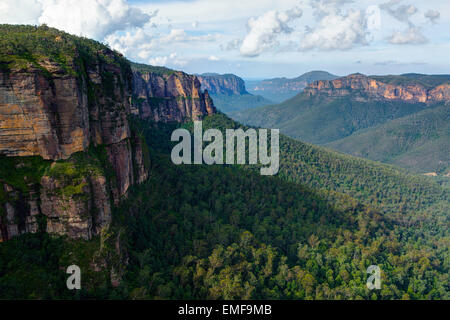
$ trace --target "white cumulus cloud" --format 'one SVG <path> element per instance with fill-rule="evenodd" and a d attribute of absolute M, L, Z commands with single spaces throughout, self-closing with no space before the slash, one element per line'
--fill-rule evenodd
<path fill-rule="evenodd" d="M 311 6 L 314 10 L 314 16 L 319 19 L 322 18 L 328 14 L 333 13 L 340 12 L 340 8 L 342 8 L 345 4 L 354 2 L 351 0 L 310 0 L 310 4 Z"/>
<path fill-rule="evenodd" d="M 420 29 L 416 27 L 412 26 L 403 32 L 399 32 L 399 31 L 394 32 L 392 36 L 388 39 L 390 43 L 395 44 L 422 44 L 427 42 L 428 40 L 422 34 Z"/>
<path fill-rule="evenodd" d="M 427 42 L 428 40 L 422 33 L 421 29 L 412 22 L 410 18 L 419 11 L 415 6 L 410 4 L 400 5 L 401 0 L 391 0 L 388 2 L 380 5 L 380 8 L 386 11 L 393 17 L 397 20 L 409 26 L 402 32 L 395 30 L 392 35 L 387 38 L 388 42 L 392 44 L 397 44 L 401 45 L 408 44 L 422 44 Z"/>
<path fill-rule="evenodd" d="M 179 59 L 177 54 L 175 53 L 171 53 L 170 55 L 164 56 L 159 56 L 153 57 L 148 60 L 149 65 L 160 66 L 165 66 L 170 65 L 183 66 L 187 64 L 187 60 Z"/>
<path fill-rule="evenodd" d="M 213 61 L 220 61 L 220 58 L 216 57 L 218 56 L 212 55 L 208 57 L 208 60 Z"/>
<path fill-rule="evenodd" d="M 266 13 L 256 18 L 250 18 L 247 23 L 248 31 L 240 47 L 240 52 L 242 56 L 254 57 L 259 55 L 264 51 L 272 48 L 278 44 L 277 37 L 281 34 L 286 34 L 292 32 L 292 30 L 289 26 L 289 23 L 295 19 L 301 17 L 303 11 L 298 8 L 294 8 L 290 10 L 280 12 L 275 10 L 266 12 Z"/>
<path fill-rule="evenodd" d="M 228 41 L 226 45 L 220 45 L 220 47 L 222 51 L 225 51 L 238 50 L 242 43 L 242 40 L 237 38 L 229 41 Z"/>
<path fill-rule="evenodd" d="M 52 27 L 58 28 L 77 35 L 82 35 L 100 40 L 118 30 L 124 30 L 135 27 L 141 27 L 147 23 L 155 13 L 151 15 L 143 12 L 139 9 L 131 6 L 124 0 L 67 0 L 63 1 L 51 0 L 42 0 L 42 13 L 39 19 L 39 23 L 44 23 Z"/>
<path fill-rule="evenodd" d="M 360 10 L 352 10 L 347 13 L 343 13 L 336 10 L 331 10 L 320 17 L 318 24 L 314 28 L 309 29 L 301 41 L 300 46 L 301 50 L 319 49 L 324 50 L 346 50 L 358 45 L 366 45 L 367 43 L 366 37 L 367 33 L 367 20 L 365 14 Z"/>
<path fill-rule="evenodd" d="M 0 23 L 21 24 L 46 24 L 51 27 L 57 28 L 76 35 L 81 35 L 102 41 L 107 36 L 117 31 L 143 27 L 147 23 L 156 15 L 157 11 L 148 14 L 135 7 L 129 5 L 126 0 L 0 0 Z"/>
<path fill-rule="evenodd" d="M 433 23 L 436 23 L 436 20 L 438 20 L 440 16 L 440 12 L 436 10 L 429 10 L 423 15 Z"/>
<path fill-rule="evenodd" d="M 150 51 L 154 46 L 152 37 L 141 29 L 138 29 L 134 32 L 127 32 L 122 35 L 116 33 L 109 35 L 105 38 L 105 42 L 112 48 L 124 54 L 125 55 L 129 55 L 135 53 L 140 57 L 146 59 L 151 53 Z"/>
<path fill-rule="evenodd" d="M 415 14 L 418 10 L 417 9 L 414 5 L 401 5 L 395 8 L 393 7 L 400 3 L 400 1 L 396 0 L 392 0 L 388 2 L 380 5 L 380 8 L 385 10 L 392 16 L 399 21 L 404 22 L 410 23 L 410 17 Z"/>
<path fill-rule="evenodd" d="M 168 58 L 167 56 L 158 56 L 160 57 L 156 57 L 149 59 L 148 63 L 151 65 L 158 66 L 165 66 L 167 64 Z"/>
<path fill-rule="evenodd" d="M 42 5 L 41 1 L 35 0 L 0 0 L 0 23 L 13 24 L 32 24 L 34 25 L 38 23 L 38 20 L 42 12 Z"/>
<path fill-rule="evenodd" d="M 215 37 L 214 35 L 210 34 L 195 36 L 188 35 L 183 29 L 172 29 L 168 35 L 160 37 L 159 40 L 160 43 L 168 43 L 181 42 L 202 41 L 212 41 L 216 38 Z"/>
<path fill-rule="evenodd" d="M 124 34 L 113 33 L 105 38 L 105 42 L 112 48 L 122 53 L 131 59 L 140 60 L 146 60 L 152 57 L 150 60 L 150 64 L 159 65 L 163 65 L 164 62 L 179 65 L 184 65 L 186 61 L 176 58 L 176 54 L 156 56 L 152 56 L 156 53 L 169 49 L 178 43 L 184 43 L 207 42 L 212 41 L 216 38 L 215 35 L 208 34 L 204 35 L 190 35 L 181 29 L 173 29 L 168 33 L 165 34 L 151 35 L 146 32 L 143 29 L 139 28 L 131 32 L 127 32 Z"/>

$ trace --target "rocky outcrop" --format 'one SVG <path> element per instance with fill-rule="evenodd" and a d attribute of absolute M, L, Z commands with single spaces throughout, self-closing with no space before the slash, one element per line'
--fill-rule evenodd
<path fill-rule="evenodd" d="M 304 91 L 308 96 L 320 95 L 332 97 L 337 97 L 350 95 L 354 95 L 360 100 L 378 100 L 399 101 L 415 103 L 430 103 L 450 100 L 450 83 L 444 83 L 433 87 L 427 86 L 415 81 L 399 84 L 385 83 L 376 79 L 360 74 L 353 74 L 348 76 L 332 80 L 322 80 L 316 81 L 309 85 Z"/>
<path fill-rule="evenodd" d="M 6 159 L 0 169 L 0 242 L 20 234 L 45 230 L 50 233 L 88 240 L 110 224 L 112 207 L 127 195 L 131 186 L 147 180 L 150 160 L 146 142 L 134 126 L 137 117 L 164 122 L 194 120 L 215 112 L 215 107 L 207 91 L 202 91 L 198 78 L 184 73 L 163 68 L 140 65 L 142 69 L 133 71 L 129 61 L 97 42 L 69 35 L 49 27 L 7 26 L 3 31 L 20 46 L 12 45 L 5 40 L 0 57 L 0 160 Z M 7 177 L 11 171 L 14 177 Z"/>
<path fill-rule="evenodd" d="M 212 114 L 216 112 L 214 105 L 207 90 L 202 92 L 200 83 L 197 77 L 182 72 L 174 71 L 163 73 L 155 73 L 144 70 L 133 70 L 133 104 L 136 109 L 134 112 L 139 114 L 141 118 L 165 122 L 183 122 L 187 120 L 199 120 L 205 115 Z"/>
<path fill-rule="evenodd" d="M 7 240 L 15 236 L 25 233 L 34 233 L 38 231 L 39 227 L 39 223 L 38 218 L 41 213 L 40 200 L 40 194 L 37 186 L 35 184 L 26 194 L 16 188 L 6 183 L 0 183 L 0 194 L 2 194 L 0 201 L 0 242 Z"/>
<path fill-rule="evenodd" d="M 215 107 L 222 112 L 226 113 L 226 114 L 234 111 L 257 107 L 272 104 L 272 102 L 260 96 L 256 96 L 249 93 L 246 89 L 246 85 L 243 79 L 233 74 L 224 74 L 222 75 L 214 73 L 206 73 L 197 76 L 201 84 L 202 89 L 209 93 L 213 99 Z"/>
<path fill-rule="evenodd" d="M 113 52 L 106 49 L 80 65 L 70 66 L 78 72 L 73 74 L 65 72 L 59 64 L 45 59 L 41 61 L 38 68 L 31 64 L 26 68 L 0 73 L 0 153 L 9 156 L 40 156 L 44 159 L 56 160 L 67 159 L 74 153 L 85 151 L 91 146 L 105 145 L 108 152 L 109 159 L 113 165 L 118 181 L 115 200 L 124 195 L 133 181 L 132 151 L 130 145 L 131 134 L 127 118 L 130 111 L 132 76 L 130 66 L 119 64 L 121 57 L 116 56 Z M 103 59 L 107 58 L 114 62 L 106 63 Z M 43 72 L 43 67 L 48 72 Z"/>
<path fill-rule="evenodd" d="M 53 234 L 63 235 L 67 235 L 72 238 L 82 238 L 88 240 L 94 235 L 99 234 L 102 228 L 108 226 L 111 221 L 111 203 L 105 176 L 91 176 L 82 180 L 83 187 L 79 195 L 72 196 L 68 196 L 59 192 L 66 187 L 62 182 L 47 176 L 44 176 L 41 181 L 41 210 L 47 221 L 46 227 L 46 231 Z"/>
<path fill-rule="evenodd" d="M 119 66 L 112 64 L 104 63 L 100 60 L 87 62 L 82 66 L 87 69 L 85 74 L 67 74 L 58 63 L 47 60 L 41 60 L 39 67 L 30 64 L 27 68 L 0 73 L 0 153 L 12 156 L 29 156 L 38 155 L 51 160 L 66 159 L 76 152 L 85 151 L 91 143 L 111 145 L 129 138 L 130 133 L 126 117 L 130 107 L 129 92 L 121 88 L 131 86 L 131 73 L 126 73 L 124 78 Z M 104 55 L 112 55 L 112 52 L 105 52 Z M 49 73 L 41 72 L 44 67 Z M 76 69 L 81 66 L 71 66 Z"/>
<path fill-rule="evenodd" d="M 118 203 L 127 193 L 131 185 L 145 181 L 149 171 L 144 164 L 143 141 L 132 132 L 128 118 L 132 112 L 131 101 L 133 75 L 129 64 L 124 58 L 103 46 L 97 51 L 84 47 L 76 47 L 73 58 L 64 66 L 48 56 L 0 70 L 0 155 L 12 157 L 38 156 L 50 161 L 65 160 L 81 171 L 83 164 L 72 158 L 75 153 L 86 153 L 93 148 L 103 148 L 106 161 L 102 165 L 112 172 L 105 175 L 106 168 L 85 171 L 81 181 L 67 181 L 66 177 L 53 177 L 44 172 L 41 180 L 30 185 L 31 191 L 23 191 L 0 181 L 4 200 L 0 202 L 0 237 L 3 241 L 24 232 L 36 232 L 38 228 L 37 216 L 43 215 L 47 232 L 77 238 L 90 239 L 111 222 L 111 206 Z M 95 155 L 88 155 L 95 161 L 99 161 Z"/>
<path fill-rule="evenodd" d="M 208 90 L 209 93 L 213 94 L 236 95 L 245 95 L 249 94 L 246 89 L 244 80 L 237 76 L 233 74 L 223 74 L 223 75 L 211 73 L 205 73 L 207 74 L 196 75 L 200 82 L 203 89 Z"/>

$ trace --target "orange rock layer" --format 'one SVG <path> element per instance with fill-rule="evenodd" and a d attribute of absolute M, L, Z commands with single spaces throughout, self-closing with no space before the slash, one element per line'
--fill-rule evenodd
<path fill-rule="evenodd" d="M 335 97 L 344 96 L 352 94 L 359 94 L 361 99 L 396 100 L 415 103 L 432 103 L 450 100 L 450 84 L 446 83 L 430 88 L 420 84 L 415 83 L 400 85 L 384 83 L 361 74 L 355 74 L 333 80 L 321 80 L 313 82 L 304 90 L 305 94 L 312 96 L 321 94 L 322 95 Z"/>
<path fill-rule="evenodd" d="M 114 174 L 111 181 L 98 172 L 84 178 L 82 182 L 82 195 L 63 195 L 60 191 L 67 187 L 67 181 L 60 181 L 56 178 L 44 175 L 39 184 L 30 186 L 30 193 L 25 193 L 0 180 L 0 187 L 7 200 L 0 206 L 0 229 L 0 242 L 17 235 L 38 230 L 37 215 L 42 214 L 47 218 L 46 231 L 53 234 L 64 235 L 74 238 L 88 239 L 100 233 L 101 229 L 108 226 L 111 220 L 111 207 L 125 197 L 131 185 L 144 182 L 148 176 L 148 169 L 145 165 L 146 152 L 141 137 L 131 129 L 128 118 L 132 113 L 146 119 L 168 122 L 173 121 L 183 122 L 189 119 L 200 119 L 205 115 L 215 113 L 215 108 L 207 91 L 202 92 L 198 78 L 181 72 L 173 72 L 167 75 L 133 72 L 128 64 L 123 64 L 122 57 L 107 49 L 99 53 L 109 59 L 100 59 L 94 56 L 82 66 L 71 66 L 78 74 L 66 72 L 58 64 L 47 59 L 40 61 L 40 68 L 30 64 L 25 68 L 0 73 L 0 155 L 17 157 L 38 156 L 53 161 L 70 158 L 76 152 L 87 151 L 90 146 L 104 146 L 108 163 Z"/>
<path fill-rule="evenodd" d="M 155 121 L 170 122 L 174 121 L 178 122 L 182 122 L 189 119 L 198 120 L 206 115 L 215 113 L 216 110 L 207 90 L 202 92 L 200 82 L 196 76 L 186 74 L 182 72 L 176 72 L 162 75 L 153 73 L 133 71 L 133 95 L 136 101 L 135 112 L 145 119 L 151 119 Z"/>

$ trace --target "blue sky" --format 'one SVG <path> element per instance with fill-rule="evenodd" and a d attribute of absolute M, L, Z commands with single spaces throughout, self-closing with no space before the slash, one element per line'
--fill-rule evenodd
<path fill-rule="evenodd" d="M 371 1 L 329 0 L 259 0 L 255 1 L 241 0 L 167 0 L 161 1 L 127 0 L 0 0 L 0 23 L 19 23 L 38 24 L 42 23 L 99 40 L 122 52 L 131 60 L 149 64 L 162 65 L 191 73 L 215 72 L 222 73 L 233 73 L 245 78 L 294 77 L 311 70 L 324 70 L 341 75 L 357 72 L 368 74 L 396 74 L 409 72 L 432 73 L 450 73 L 450 0 L 393 0 Z"/>

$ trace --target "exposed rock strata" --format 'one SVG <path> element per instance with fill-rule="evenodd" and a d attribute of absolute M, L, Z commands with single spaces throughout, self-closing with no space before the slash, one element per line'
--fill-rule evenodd
<path fill-rule="evenodd" d="M 236 95 L 242 95 L 249 94 L 246 89 L 244 80 L 237 76 L 232 74 L 226 74 L 222 75 L 216 74 L 203 74 L 197 76 L 201 84 L 202 88 L 206 89 L 209 93 L 213 94 Z"/>
<path fill-rule="evenodd" d="M 1 218 L 1 239 L 6 240 L 16 235 L 27 232 L 36 232 L 38 228 L 36 217 L 41 213 L 46 217 L 46 232 L 78 238 L 90 239 L 111 221 L 111 203 L 117 203 L 126 193 L 132 184 L 145 181 L 148 174 L 144 164 L 141 141 L 134 138 L 127 117 L 131 114 L 132 74 L 131 69 L 124 59 L 108 49 L 104 49 L 88 59 L 69 66 L 77 73 L 64 71 L 58 63 L 45 59 L 38 61 L 39 67 L 29 63 L 26 67 L 0 72 L 0 154 L 13 157 L 38 156 L 52 161 L 68 159 L 76 152 L 86 152 L 91 147 L 104 146 L 108 161 L 113 171 L 114 181 L 107 181 L 106 177 L 98 174 L 85 177 L 83 195 L 62 195 L 59 191 L 67 186 L 64 182 L 44 175 L 40 184 L 32 186 L 36 194 L 26 194 L 2 184 L 7 199 L 21 197 L 23 201 L 5 202 L 1 205 L 4 213 Z"/>
<path fill-rule="evenodd" d="M 163 122 L 194 120 L 215 112 L 215 107 L 207 91 L 202 92 L 198 77 L 172 70 L 142 65 L 143 71 L 132 71 L 130 62 L 120 55 L 96 42 L 61 33 L 54 29 L 29 27 L 25 36 L 14 34 L 24 47 L 6 44 L 5 48 L 13 52 L 0 56 L 0 157 L 11 157 L 12 162 L 0 167 L 0 241 L 7 240 L 14 236 L 43 229 L 50 233 L 88 240 L 110 224 L 112 207 L 127 195 L 131 186 L 147 181 L 149 166 L 149 156 L 146 142 L 132 126 L 133 116 Z M 24 174 L 18 174 L 9 180 L 7 169 L 16 173 L 25 164 L 24 157 L 33 157 L 27 172 L 31 173 L 32 179 Z M 29 42 L 30 38 L 35 37 L 35 43 L 46 43 L 35 50 Z M 43 170 L 34 175 L 34 165 L 42 165 Z"/>
<path fill-rule="evenodd" d="M 205 115 L 212 114 L 216 111 L 212 101 L 207 90 L 202 93 L 200 82 L 196 76 L 186 74 L 182 72 L 173 72 L 166 74 L 161 74 L 137 71 L 133 71 L 133 96 L 137 110 L 142 118 L 165 122 L 182 122 L 188 119 L 196 120 L 200 119 Z"/>
<path fill-rule="evenodd" d="M 400 85 L 398 84 L 388 84 L 366 76 L 361 74 L 354 74 L 333 80 L 320 80 L 312 83 L 303 91 L 310 96 L 317 95 L 321 95 L 333 97 L 344 96 L 352 94 L 358 94 L 360 100 L 367 100 L 371 99 L 378 100 L 386 100 L 391 101 L 396 100 L 415 103 L 421 102 L 424 103 L 431 103 L 450 100 L 450 84 L 446 83 L 430 88 L 415 82 Z"/>
<path fill-rule="evenodd" d="M 7 200 L 0 201 L 0 241 L 28 232 L 37 232 L 39 228 L 38 217 L 43 217 L 43 226 L 49 233 L 68 236 L 74 238 L 90 239 L 110 223 L 112 206 L 118 204 L 133 184 L 144 182 L 148 176 L 148 151 L 143 140 L 131 128 L 128 117 L 134 114 L 144 119 L 167 122 L 174 121 L 182 122 L 191 119 L 199 119 L 216 111 L 207 91 L 202 92 L 199 80 L 194 76 L 175 71 L 165 75 L 148 72 L 132 72 L 128 63 L 120 63 L 122 58 L 106 49 L 98 54 L 108 58 L 108 63 L 96 56 L 82 65 L 73 65 L 78 74 L 68 73 L 55 62 L 45 59 L 40 62 L 39 68 L 30 64 L 25 68 L 0 73 L 0 154 L 14 157 L 37 156 L 53 161 L 61 160 L 70 161 L 72 155 L 79 152 L 86 152 L 93 147 L 104 147 L 108 170 L 112 171 L 110 175 L 97 172 L 89 173 L 74 185 L 64 179 L 44 174 L 40 182 L 32 184 L 26 193 L 4 183 L 0 183 Z M 71 188 L 82 188 L 71 195 L 61 191 Z"/>

